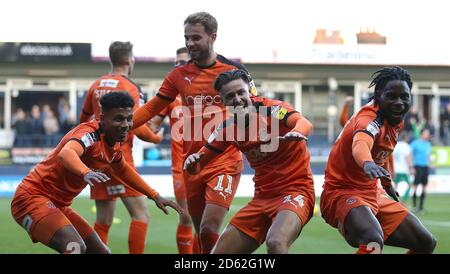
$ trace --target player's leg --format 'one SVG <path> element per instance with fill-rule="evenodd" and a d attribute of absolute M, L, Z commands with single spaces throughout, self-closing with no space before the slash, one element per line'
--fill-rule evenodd
<path fill-rule="evenodd" d="M 202 217 L 200 227 L 200 240 L 202 252 L 204 254 L 210 253 L 216 242 L 219 237 L 221 226 L 230 206 L 236 192 L 240 178 L 240 170 L 238 167 L 242 165 L 240 161 L 237 166 L 225 167 L 221 167 L 221 172 L 219 172 L 217 168 L 212 170 L 211 175 L 206 178 L 208 178 L 205 191 L 205 208 Z M 239 173 L 235 172 L 239 169 Z"/>
<path fill-rule="evenodd" d="M 179 254 L 193 254 L 193 247 L 195 239 L 192 232 L 192 221 L 188 211 L 186 196 L 186 192 L 183 180 L 182 174 L 173 172 L 173 182 L 175 198 L 177 203 L 184 209 L 185 213 L 183 214 L 179 214 L 179 222 L 177 227 L 176 238 L 178 250 Z"/>
<path fill-rule="evenodd" d="M 298 237 L 303 227 L 313 215 L 315 203 L 315 197 L 312 179 L 308 181 L 304 181 L 305 185 L 296 187 L 292 190 L 287 190 L 283 193 L 280 193 L 272 199 L 263 199 L 265 209 L 263 210 L 269 213 L 271 220 L 271 224 L 266 236 L 266 244 L 268 253 L 275 254 L 283 254 L 288 253 L 289 248 Z"/>
<path fill-rule="evenodd" d="M 422 192 L 420 197 L 419 206 L 419 211 L 425 210 L 424 209 L 424 202 L 426 194 L 426 190 L 428 183 L 429 172 L 429 168 L 427 167 L 423 167 L 423 176 L 421 181 L 422 183 Z"/>
<path fill-rule="evenodd" d="M 405 181 L 407 184 L 407 188 L 402 198 L 403 203 L 405 203 L 408 201 L 410 194 L 411 190 L 412 186 L 411 188 L 411 182 L 408 174 L 405 174 Z"/>
<path fill-rule="evenodd" d="M 48 243 L 45 242 L 45 240 L 39 240 L 39 236 L 34 238 L 39 241 L 60 253 L 65 254 L 84 254 L 86 251 L 86 245 L 85 243 L 73 225 L 68 225 L 58 229 L 53 235 Z"/>
<path fill-rule="evenodd" d="M 80 236 L 83 240 L 85 244 L 86 248 L 85 252 L 88 254 L 109 254 L 110 252 L 108 247 L 102 241 L 98 235 L 87 222 L 87 221 L 71 208 L 69 207 L 65 207 L 60 209 L 61 211 L 73 225 Z"/>
<path fill-rule="evenodd" d="M 220 236 L 216 244 L 211 252 L 213 254 L 249 254 L 255 251 L 260 245 L 257 241 L 241 231 L 231 224 L 229 224 L 224 231 Z"/>
<path fill-rule="evenodd" d="M 351 209 L 345 218 L 344 225 L 344 237 L 349 245 L 358 249 L 357 253 L 380 253 L 383 247 L 384 237 L 382 228 L 369 206 L 359 206 Z"/>
<path fill-rule="evenodd" d="M 201 221 L 200 228 L 200 232 L 199 234 L 200 238 L 201 250 L 203 254 L 209 254 L 214 246 L 216 242 L 219 237 L 220 229 L 223 222 L 224 218 L 228 211 L 228 208 L 218 205 L 210 203 L 206 203 L 204 211 Z"/>
<path fill-rule="evenodd" d="M 401 204 L 389 198 L 384 195 L 380 195 L 378 199 L 379 209 L 377 217 L 382 227 L 385 237 L 385 244 L 399 247 L 408 248 L 411 252 L 418 253 L 432 253 L 436 245 L 436 241 L 434 237 L 423 225 L 420 221 Z"/>
<path fill-rule="evenodd" d="M 385 242 L 386 245 L 401 247 L 409 249 L 413 253 L 427 253 L 431 254 L 433 252 L 437 242 L 435 238 L 413 214 L 409 213 L 403 220 L 394 232 L 389 236 Z"/>
<path fill-rule="evenodd" d="M 55 206 L 51 200 L 44 196 L 32 195 L 19 185 L 11 203 L 11 213 L 16 222 L 26 230 L 34 243 L 39 242 L 51 248 L 60 253 L 85 253 L 86 246 L 82 238 L 67 217 Z"/>
<path fill-rule="evenodd" d="M 149 218 L 147 203 L 147 198 L 144 196 L 138 196 L 134 197 L 123 197 L 121 198 L 129 213 L 131 217 L 131 221 L 128 241 L 130 254 L 143 254 L 145 248 L 147 233 L 147 226 Z"/>
<path fill-rule="evenodd" d="M 277 214 L 267 234 L 266 244 L 267 248 L 267 252 L 270 254 L 284 254 L 288 253 L 288 249 L 299 235 L 302 229 L 302 224 L 301 220 L 298 215 L 294 212 L 290 210 L 280 210 Z"/>
<path fill-rule="evenodd" d="M 268 201 L 260 199 L 254 197 L 247 205 L 242 208 L 234 215 L 229 224 L 219 238 L 211 253 L 222 254 L 249 254 L 256 250 L 264 241 L 268 230 L 271 224 L 271 219 L 265 212 L 265 208 Z"/>
<path fill-rule="evenodd" d="M 188 211 L 195 231 L 193 249 L 193 253 L 200 254 L 201 252 L 200 235 L 199 237 L 200 230 L 200 226 L 205 206 L 205 183 L 202 179 L 202 173 L 194 175 L 184 172 L 183 175 L 183 182 L 185 183 L 186 199 Z"/>
<path fill-rule="evenodd" d="M 108 236 L 110 228 L 113 222 L 116 206 L 116 200 L 95 200 L 96 212 L 96 220 L 94 225 L 94 229 L 97 233 L 102 241 L 108 246 L 109 240 Z"/>
<path fill-rule="evenodd" d="M 413 194 L 413 211 L 417 211 L 417 188 L 418 186 L 421 182 L 421 178 L 423 177 L 422 173 L 422 169 L 418 166 L 416 166 L 414 167 L 415 171 L 414 181 Z"/>

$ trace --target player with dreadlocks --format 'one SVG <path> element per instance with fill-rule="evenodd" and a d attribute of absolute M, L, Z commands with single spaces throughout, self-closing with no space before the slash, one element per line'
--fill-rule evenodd
<path fill-rule="evenodd" d="M 370 102 L 359 110 L 349 121 L 343 129 L 336 141 L 330 154 L 325 172 L 325 182 L 320 204 L 322 216 L 328 224 L 338 229 L 344 237 L 348 244 L 358 249 L 357 253 L 380 253 L 384 245 L 396 246 L 409 249 L 408 253 L 432 253 L 436 245 L 436 241 L 434 237 L 413 214 L 398 201 L 398 196 L 391 183 L 391 174 L 393 174 L 393 158 L 392 153 L 397 141 L 399 131 L 404 127 L 403 118 L 408 111 L 411 103 L 411 89 L 413 84 L 409 73 L 401 67 L 386 67 L 372 74 L 373 79 L 369 87 L 375 87 L 374 95 Z"/>

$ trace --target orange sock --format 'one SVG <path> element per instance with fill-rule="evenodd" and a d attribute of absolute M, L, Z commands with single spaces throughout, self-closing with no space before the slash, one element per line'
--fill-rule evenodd
<path fill-rule="evenodd" d="M 379 252 L 374 252 L 376 248 L 374 247 L 369 247 L 366 245 L 359 245 L 359 248 L 355 254 L 372 254 L 374 253 L 379 254 Z"/>
<path fill-rule="evenodd" d="M 201 250 L 202 254 L 210 254 L 214 246 L 217 241 L 219 236 L 217 233 L 205 232 L 204 233 L 200 233 L 200 238 Z"/>
<path fill-rule="evenodd" d="M 103 243 L 107 245 L 108 245 L 108 240 L 109 242 L 108 235 L 110 227 L 110 225 L 103 224 L 95 222 L 94 227 L 94 229 L 99 236 Z"/>
<path fill-rule="evenodd" d="M 195 233 L 193 237 L 193 254 L 201 254 L 201 250 L 200 245 L 199 237 L 197 233 Z"/>
<path fill-rule="evenodd" d="M 178 249 L 179 254 L 192 254 L 193 250 L 192 228 L 192 226 L 190 226 L 178 225 L 177 229 L 176 238 Z"/>
<path fill-rule="evenodd" d="M 145 222 L 140 221 L 136 220 L 132 220 L 130 226 L 128 242 L 129 248 L 129 253 L 132 254 L 143 254 L 144 252 L 146 241 L 147 227 L 147 223 Z"/>

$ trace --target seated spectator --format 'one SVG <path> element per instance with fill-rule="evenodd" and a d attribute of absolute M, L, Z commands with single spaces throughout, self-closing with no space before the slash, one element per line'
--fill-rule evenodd
<path fill-rule="evenodd" d="M 43 124 L 41 119 L 40 116 L 40 109 L 38 105 L 33 105 L 31 111 L 31 117 L 29 121 L 29 133 L 32 134 L 43 134 L 44 132 Z"/>
<path fill-rule="evenodd" d="M 59 127 L 57 118 L 55 117 L 54 112 L 50 109 L 46 109 L 43 123 L 44 131 L 46 135 L 51 135 L 55 134 L 59 131 Z"/>
<path fill-rule="evenodd" d="M 23 110 L 22 108 L 18 108 L 14 114 L 12 118 L 13 127 L 15 130 L 16 134 L 27 134 L 28 132 L 28 123 L 26 119 L 26 114 Z"/>

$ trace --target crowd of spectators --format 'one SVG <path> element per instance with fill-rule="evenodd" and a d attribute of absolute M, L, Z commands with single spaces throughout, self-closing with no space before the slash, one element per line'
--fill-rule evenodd
<path fill-rule="evenodd" d="M 32 105 L 31 109 L 25 110 L 20 107 L 17 108 L 12 116 L 12 125 L 15 131 L 15 137 L 14 146 L 20 147 L 39 146 L 51 147 L 56 145 L 63 136 L 74 127 L 76 126 L 77 121 L 75 117 L 70 114 L 70 106 L 64 98 L 60 98 L 58 102 L 57 109 L 55 112 L 48 104 L 38 105 L 39 104 Z"/>
<path fill-rule="evenodd" d="M 410 111 L 405 118 L 405 126 L 404 130 L 408 133 L 410 140 L 418 139 L 420 137 L 420 133 L 422 129 L 428 129 L 430 133 L 431 137 L 435 143 L 447 146 L 450 145 L 450 102 L 440 111 L 439 132 L 437 132 L 435 127 L 433 124 L 431 119 L 427 119 L 420 115 L 419 114 L 416 108 L 412 107 Z"/>

